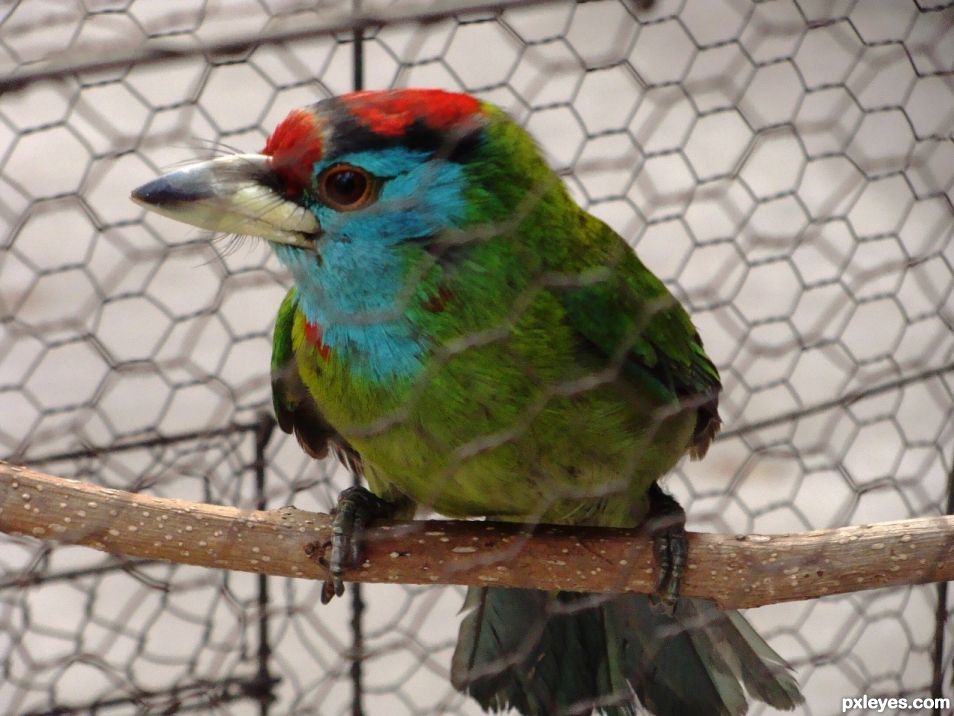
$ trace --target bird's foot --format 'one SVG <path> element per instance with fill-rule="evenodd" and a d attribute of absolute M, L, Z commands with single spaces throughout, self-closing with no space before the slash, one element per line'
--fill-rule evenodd
<path fill-rule="evenodd" d="M 395 507 L 390 503 L 378 497 L 363 487 L 353 486 L 342 491 L 339 495 L 336 506 L 333 510 L 332 535 L 330 542 L 310 544 L 306 546 L 306 552 L 317 562 L 329 571 L 331 577 L 323 582 L 321 594 L 321 603 L 326 604 L 335 596 L 343 596 L 344 588 L 342 576 L 346 569 L 355 567 L 361 564 L 365 529 L 371 520 L 392 516 Z M 331 549 L 330 559 L 326 559 L 324 555 L 329 545 Z"/>
<path fill-rule="evenodd" d="M 658 569 L 654 595 L 650 595 L 651 604 L 659 610 L 670 613 L 674 610 L 682 576 L 686 567 L 688 556 L 688 542 L 685 529 L 686 515 L 683 509 L 673 497 L 664 492 L 658 485 L 654 484 L 649 491 L 650 504 L 645 524 L 652 538 L 654 554 Z"/>

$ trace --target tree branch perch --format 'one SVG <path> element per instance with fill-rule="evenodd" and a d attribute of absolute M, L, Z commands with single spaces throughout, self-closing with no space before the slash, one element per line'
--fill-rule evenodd
<path fill-rule="evenodd" d="M 264 512 L 124 492 L 0 463 L 0 531 L 89 547 L 119 555 L 280 576 L 321 579 L 326 572 L 306 554 L 306 546 L 330 539 L 330 515 L 300 511 L 293 506 Z M 528 526 L 506 523 L 443 520 L 385 523 L 370 530 L 364 565 L 347 573 L 349 581 L 523 587 L 595 592 L 649 592 L 653 589 L 654 570 L 650 540 L 638 530 Z M 945 516 L 779 535 L 729 535 L 690 533 L 689 563 L 680 590 L 684 596 L 708 598 L 724 608 L 741 608 L 883 587 L 951 580 L 954 576 L 954 517 Z"/>

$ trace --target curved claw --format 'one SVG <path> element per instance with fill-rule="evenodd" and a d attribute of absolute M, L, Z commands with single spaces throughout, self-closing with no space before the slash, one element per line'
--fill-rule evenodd
<path fill-rule="evenodd" d="M 324 555 L 331 543 L 329 540 L 324 542 L 313 542 L 305 545 L 304 551 L 313 561 L 326 570 L 330 571 L 330 563 Z M 332 580 L 323 580 L 320 598 L 322 604 L 326 604 L 337 594 L 339 597 L 343 592 L 343 583 L 340 587 L 341 591 L 336 591 L 336 586 Z"/>
<path fill-rule="evenodd" d="M 322 604 L 328 604 L 334 596 L 342 596 L 344 591 L 343 582 L 339 579 L 334 579 L 332 580 L 325 580 L 322 584 L 320 599 Z"/>
<path fill-rule="evenodd" d="M 688 556 L 688 543 L 685 531 L 681 526 L 676 525 L 664 528 L 653 534 L 653 547 L 658 569 L 653 603 L 663 609 L 671 611 L 675 605 Z"/>
<path fill-rule="evenodd" d="M 688 542 L 685 529 L 686 516 L 681 506 L 671 497 L 654 484 L 650 490 L 650 507 L 646 522 L 647 527 L 653 540 L 653 550 L 658 569 L 655 591 L 651 596 L 651 603 L 660 610 L 670 613 L 675 609 L 680 584 L 688 559 Z"/>
<path fill-rule="evenodd" d="M 343 575 L 346 569 L 353 568 L 361 563 L 364 537 L 367 525 L 373 519 L 390 516 L 394 510 L 393 505 L 381 499 L 363 487 L 353 486 L 342 491 L 338 498 L 336 508 L 331 512 L 334 516 L 331 541 L 318 545 L 310 545 L 312 558 L 329 570 L 330 578 L 322 583 L 321 600 L 323 604 L 327 603 L 335 596 L 342 596 L 344 592 Z M 324 554 L 329 544 L 331 548 L 330 559 L 325 559 Z"/>

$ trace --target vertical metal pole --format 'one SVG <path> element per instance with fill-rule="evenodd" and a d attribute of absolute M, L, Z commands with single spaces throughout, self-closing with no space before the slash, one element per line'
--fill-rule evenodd
<path fill-rule="evenodd" d="M 931 695 L 936 700 L 944 697 L 944 649 L 948 607 L 948 582 L 938 582 L 937 587 L 937 604 L 935 616 L 935 626 L 933 664 L 933 673 Z M 952 464 L 948 479 L 948 492 L 946 510 L 947 515 L 954 514 L 954 454 L 952 454 Z M 934 716 L 942 716 L 942 709 L 936 705 L 933 710 Z"/>
<path fill-rule="evenodd" d="M 271 652 L 269 628 L 269 584 L 267 575 L 259 574 L 258 579 L 258 609 L 259 613 L 258 654 L 258 668 L 255 679 L 256 685 L 256 696 L 259 701 L 261 716 L 268 716 L 271 704 L 274 700 L 273 688 L 276 680 L 270 675 L 269 666 Z M 265 491 L 266 465 L 265 451 L 273 432 L 275 425 L 273 418 L 267 414 L 261 414 L 255 433 L 255 457 L 254 466 L 257 509 L 264 510 L 268 505 Z"/>
<path fill-rule="evenodd" d="M 352 617 L 351 622 L 352 634 L 351 667 L 350 671 L 353 692 L 352 705 L 352 716 L 364 716 L 363 703 L 363 661 L 364 657 L 363 632 L 362 628 L 363 614 L 365 607 L 360 583 L 353 583 L 351 587 L 352 599 Z"/>
<path fill-rule="evenodd" d="M 350 674 L 352 683 L 352 716 L 364 716 L 363 701 L 363 664 L 364 654 L 363 631 L 363 615 L 365 608 L 361 583 L 352 583 L 351 588 L 351 609 L 352 613 L 351 624 L 352 633 L 351 664 Z M 353 90 L 358 91 L 364 89 L 364 70 L 363 31 L 356 27 L 353 38 Z M 361 12 L 361 0 L 353 0 L 353 13 L 358 16 Z M 360 485 L 360 479 L 356 474 L 353 479 L 354 486 Z"/>
<path fill-rule="evenodd" d="M 364 89 L 364 73 L 363 30 L 359 28 L 354 29 L 353 44 L 353 90 L 359 91 Z M 360 15 L 361 11 L 361 0 L 353 0 L 353 12 L 355 16 Z"/>

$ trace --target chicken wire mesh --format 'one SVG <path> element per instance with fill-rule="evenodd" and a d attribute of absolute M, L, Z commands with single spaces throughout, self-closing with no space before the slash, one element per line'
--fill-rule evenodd
<path fill-rule="evenodd" d="M 466 90 L 501 105 L 530 130 L 579 202 L 618 230 L 688 308 L 723 376 L 723 430 L 704 462 L 682 465 L 666 483 L 688 510 L 691 528 L 726 532 L 793 531 L 950 512 L 954 427 L 954 219 L 954 9 L 922 2 L 519 2 L 463 12 L 455 5 L 364 4 L 391 21 L 350 31 L 347 4 L 278 2 L 94 2 L 72 5 L 34 0 L 0 8 L 0 55 L 7 78 L 0 104 L 0 218 L 5 226 L 0 279 L 0 457 L 121 489 L 225 504 L 326 510 L 351 477 L 331 462 L 316 463 L 270 424 L 267 370 L 272 322 L 289 280 L 265 247 L 227 245 L 143 212 L 128 200 L 129 190 L 173 165 L 230 146 L 253 152 L 288 110 L 355 87 L 432 86 Z M 111 557 L 85 549 L 4 536 L 0 549 L 1 709 L 6 713 L 115 713 L 201 711 L 228 713 L 478 714 L 479 707 L 452 691 L 447 678 L 462 594 L 454 587 L 366 586 L 319 608 L 319 584 Z M 837 714 L 843 696 L 949 696 L 952 643 L 943 588 L 928 584 L 749 610 L 748 617 L 794 667 L 807 698 L 802 714 Z"/>

